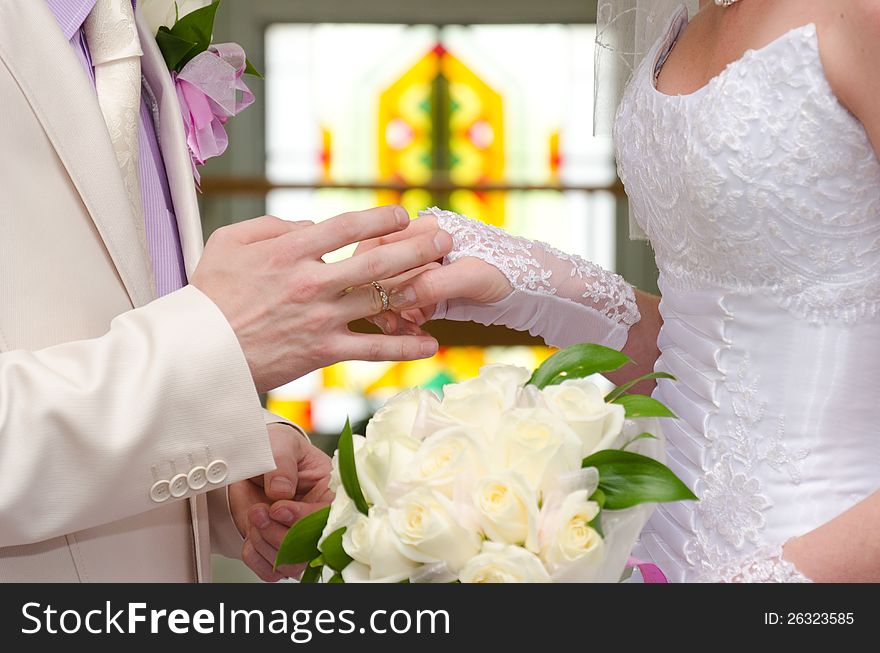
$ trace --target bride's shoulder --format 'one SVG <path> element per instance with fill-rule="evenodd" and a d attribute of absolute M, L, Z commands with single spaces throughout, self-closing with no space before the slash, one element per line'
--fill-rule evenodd
<path fill-rule="evenodd" d="M 876 151 L 880 154 L 880 65 L 880 0 L 842 0 L 829 4 L 819 26 L 820 46 L 823 62 L 829 82 L 840 100 L 864 125 Z"/>

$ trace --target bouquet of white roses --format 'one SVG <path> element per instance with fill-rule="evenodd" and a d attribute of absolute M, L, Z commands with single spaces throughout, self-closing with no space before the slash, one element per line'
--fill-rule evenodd
<path fill-rule="evenodd" d="M 476 378 L 445 386 L 442 399 L 427 390 L 409 390 L 389 400 L 368 423 L 365 436 L 353 435 L 347 424 L 333 460 L 332 489 L 337 493 L 332 505 L 301 520 L 290 530 L 279 551 L 276 564 L 308 563 L 302 582 L 612 582 L 620 579 L 637 537 L 654 503 L 697 498 L 661 461 L 664 449 L 655 418 L 675 416 L 654 398 L 625 393 L 644 378 L 672 378 L 661 372 L 638 378 L 604 395 L 588 376 L 618 369 L 630 360 L 620 352 L 590 344 L 568 348 L 552 356 L 532 374 L 523 368 L 503 365 L 485 366 Z"/>

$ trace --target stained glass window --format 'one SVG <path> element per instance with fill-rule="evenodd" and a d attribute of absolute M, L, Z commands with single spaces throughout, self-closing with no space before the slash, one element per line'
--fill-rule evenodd
<path fill-rule="evenodd" d="M 379 204 L 400 203 L 413 213 L 432 204 L 451 209 L 587 257 L 607 267 L 614 268 L 614 199 L 610 193 L 540 189 L 503 190 L 507 186 L 584 186 L 609 184 L 615 177 L 609 140 L 592 137 L 593 27 L 553 25 L 413 26 L 397 25 L 279 24 L 269 27 L 266 38 L 267 116 L 267 174 L 273 182 L 295 182 L 312 188 L 273 191 L 267 199 L 269 213 L 291 219 L 318 219 Z M 366 417 L 377 401 L 402 388 L 417 385 L 440 388 L 444 382 L 469 377 L 485 362 L 516 361 L 531 368 L 550 353 L 546 348 L 464 348 L 445 348 L 433 360 L 411 363 L 346 363 L 312 374 L 270 394 L 270 407 L 318 431 L 336 432 L 348 414 L 354 419 Z M 325 187 L 351 183 L 393 187 L 354 190 Z"/>

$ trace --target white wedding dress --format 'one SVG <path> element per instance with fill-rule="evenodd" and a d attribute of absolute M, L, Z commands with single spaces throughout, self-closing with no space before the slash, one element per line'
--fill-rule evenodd
<path fill-rule="evenodd" d="M 636 219 L 655 249 L 660 274 L 662 325 L 656 369 L 673 373 L 678 381 L 660 381 L 654 395 L 681 418 L 663 420 L 670 466 L 700 496 L 700 501 L 659 505 L 641 538 L 640 553 L 659 565 L 672 582 L 723 576 L 722 569 L 818 527 L 880 488 L 880 166 L 862 125 L 838 102 L 822 70 L 815 26 L 803 25 L 733 63 L 703 88 L 689 95 L 667 96 L 656 90 L 656 75 L 688 20 L 684 7 L 631 79 L 618 114 L 615 130 L 619 171 Z M 629 298 L 614 290 L 609 310 L 601 310 L 595 298 L 597 284 L 612 288 L 617 278 L 605 273 L 590 279 L 590 265 L 539 244 L 512 238 L 523 249 L 515 258 L 499 247 L 501 232 L 483 230 L 483 242 L 443 212 L 456 243 L 455 257 L 478 255 L 504 270 L 515 289 L 511 296 L 489 307 L 453 300 L 436 315 L 527 329 L 559 347 L 593 337 L 597 320 L 607 322 L 607 345 L 621 346 L 628 326 L 638 318 Z M 755 574 L 762 580 L 798 580 L 791 565 L 778 565 Z M 752 580 L 748 565 L 736 579 Z"/>

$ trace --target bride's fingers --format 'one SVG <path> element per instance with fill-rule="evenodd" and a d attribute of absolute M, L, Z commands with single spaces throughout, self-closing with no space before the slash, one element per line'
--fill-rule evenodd
<path fill-rule="evenodd" d="M 430 320 L 436 312 L 437 304 L 430 304 L 430 305 L 416 309 L 412 309 L 404 311 L 401 314 L 405 320 L 420 327 Z"/>
<path fill-rule="evenodd" d="M 422 312 L 417 310 L 408 315 L 391 311 L 387 311 L 367 319 L 381 329 L 387 335 L 427 335 L 420 327 L 428 318 L 422 316 Z M 392 278 L 380 281 L 384 288 L 390 293 L 424 272 L 440 268 L 441 264 L 434 261 L 423 266 L 419 267 Z M 435 312 L 431 306 L 429 317 Z"/>
<path fill-rule="evenodd" d="M 379 328 L 386 335 L 402 335 L 417 336 L 428 335 L 420 328 L 419 324 L 407 317 L 388 310 L 380 315 L 369 318 L 369 321 Z"/>
<path fill-rule="evenodd" d="M 399 312 L 425 307 L 434 306 L 449 299 L 460 298 L 473 298 L 480 288 L 480 280 L 478 270 L 472 270 L 468 259 L 462 259 L 451 264 L 426 271 L 404 284 L 392 290 L 389 299 L 392 310 Z"/>

